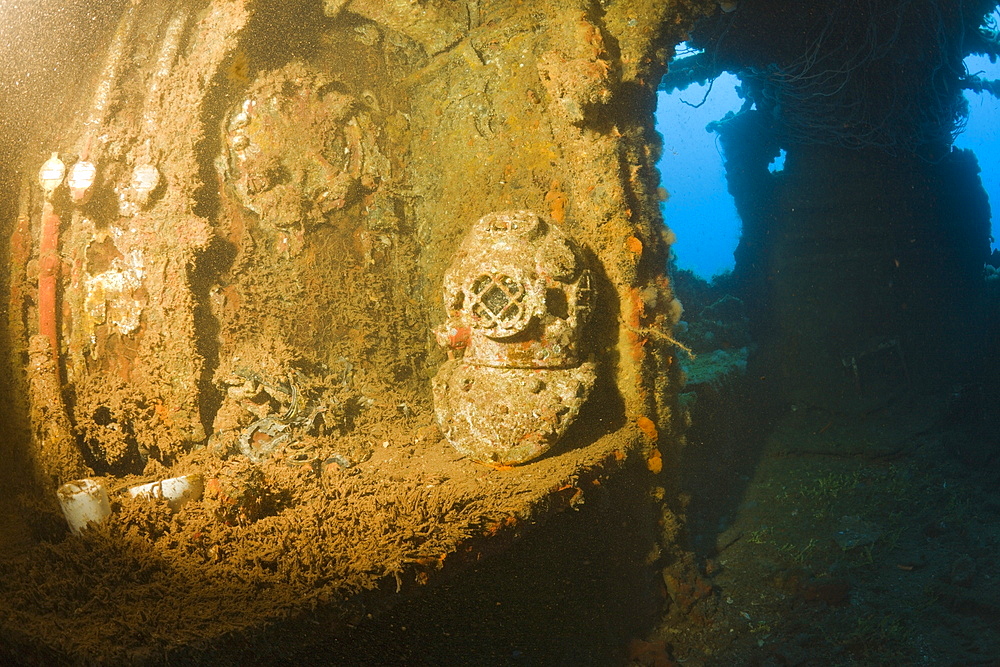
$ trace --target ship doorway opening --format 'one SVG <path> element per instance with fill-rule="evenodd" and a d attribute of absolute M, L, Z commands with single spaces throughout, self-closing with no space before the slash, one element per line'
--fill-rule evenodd
<path fill-rule="evenodd" d="M 1000 232 L 995 221 L 997 208 L 1000 204 L 1000 98 L 986 91 L 978 92 L 966 90 L 964 94 L 968 102 L 969 112 L 965 128 L 955 141 L 957 147 L 970 149 L 976 154 L 981 170 L 981 180 L 991 206 L 992 239 L 991 249 L 995 251 L 1000 247 L 998 240 Z M 980 55 L 971 55 L 965 59 L 967 71 L 985 81 L 993 81 L 1000 80 L 1000 61 L 991 62 L 989 57 Z M 994 26 L 1000 19 L 1000 15 L 993 13 Z"/>
<path fill-rule="evenodd" d="M 688 269 L 701 278 L 708 280 L 717 275 L 732 271 L 734 264 L 733 253 L 739 240 L 741 225 L 732 196 L 728 193 L 722 156 L 717 134 L 706 129 L 709 123 L 722 119 L 727 113 L 739 111 L 743 102 L 738 93 L 739 80 L 731 74 L 725 72 L 716 79 L 669 92 L 659 91 L 657 95 L 656 128 L 663 138 L 663 153 L 658 165 L 661 175 L 661 184 L 666 192 L 662 210 L 666 224 L 677 236 L 671 252 L 677 269 Z M 682 45 L 678 46 L 676 58 L 682 58 L 697 52 Z"/>

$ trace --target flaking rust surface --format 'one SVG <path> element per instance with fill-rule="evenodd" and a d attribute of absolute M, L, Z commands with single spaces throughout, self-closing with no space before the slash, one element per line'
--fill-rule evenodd
<path fill-rule="evenodd" d="M 653 391 L 653 373 L 670 378 L 670 354 L 657 332 L 669 329 L 675 308 L 663 270 L 666 248 L 657 230 L 652 116 L 625 111 L 614 97 L 626 86 L 654 89 L 644 78 L 657 69 L 654 45 L 682 22 L 637 2 L 633 13 L 661 22 L 636 24 L 625 3 L 612 4 L 604 19 L 569 2 L 471 4 L 466 29 L 450 10 L 439 17 L 448 30 L 436 32 L 433 13 L 414 19 L 408 0 L 374 3 L 326 2 L 327 17 L 314 5 L 279 10 L 274 3 L 244 14 L 242 2 L 191 3 L 190 32 L 158 98 L 142 104 L 156 59 L 158 36 L 174 5 L 151 3 L 131 66 L 124 72 L 107 132 L 105 164 L 132 164 L 144 147 L 140 121 L 144 108 L 160 109 L 156 136 L 164 189 L 113 247 L 95 241 L 114 207 L 95 198 L 96 229 L 75 225 L 62 255 L 69 268 L 98 270 L 132 244 L 146 255 L 140 330 L 127 335 L 95 321 L 91 337 L 72 333 L 83 313 L 72 271 L 65 274 L 70 415 L 79 440 L 106 469 L 114 513 L 106 524 L 71 538 L 49 496 L 24 495 L 17 502 L 34 538 L 18 555 L 4 554 L 0 582 L 0 643 L 45 657 L 115 663 L 162 659 L 322 608 L 345 624 L 365 613 L 373 596 L 391 600 L 480 555 L 486 542 L 513 538 L 546 515 L 587 501 L 588 492 L 637 456 L 662 466 L 653 420 L 665 404 Z M 462 237 L 482 214 L 514 208 L 531 209 L 561 225 L 578 241 L 596 273 L 597 311 L 581 352 L 596 363 L 598 378 L 593 394 L 562 441 L 540 459 L 509 470 L 463 460 L 442 438 L 433 418 L 430 379 L 446 355 L 434 345 L 430 329 L 444 320 L 441 280 Z M 351 156 L 342 166 L 310 157 L 323 173 L 347 172 L 330 196 L 311 191 L 300 203 L 279 192 L 258 210 L 246 197 L 306 168 L 299 162 L 264 161 L 250 183 L 219 164 L 240 133 L 234 119 L 249 96 L 261 103 L 289 94 L 313 104 L 330 91 L 343 97 L 338 126 L 324 126 L 316 137 Z M 130 485 L 196 472 L 206 480 L 206 495 L 172 515 L 163 504 L 127 498 Z M 278 439 L 265 427 L 290 414 L 296 436 L 256 463 L 239 452 Z M 30 269 L 19 288 L 28 294 L 24 330 L 32 334 Z M 125 177 L 126 166 L 102 166 L 109 181 Z M 251 125 L 250 141 L 266 142 L 266 124 Z M 68 128 L 50 142 L 71 142 L 80 128 Z"/>

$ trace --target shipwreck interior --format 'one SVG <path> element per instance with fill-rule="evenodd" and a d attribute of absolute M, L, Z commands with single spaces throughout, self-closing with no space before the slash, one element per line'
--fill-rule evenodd
<path fill-rule="evenodd" d="M 986 664 L 1000 654 L 1000 571 L 994 558 L 1000 527 L 1000 257 L 990 253 L 990 206 L 973 152 L 952 147 L 965 115 L 964 90 L 1000 95 L 1000 84 L 965 71 L 968 54 L 1000 55 L 993 0 L 801 0 L 294 0 L 44 0 L 0 9 L 0 245 L 2 293 L 0 399 L 0 661 L 17 664 L 411 664 L 680 665 Z M 734 272 L 709 283 L 670 266 L 671 229 L 662 215 L 655 91 L 682 89 L 726 72 L 740 77 L 743 109 L 714 123 L 742 230 Z M 673 58 L 682 41 L 699 52 Z"/>

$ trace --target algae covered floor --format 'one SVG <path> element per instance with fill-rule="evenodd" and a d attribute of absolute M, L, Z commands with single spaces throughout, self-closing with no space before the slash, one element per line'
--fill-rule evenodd
<path fill-rule="evenodd" d="M 944 398 L 910 395 L 861 416 L 790 407 L 766 420 L 746 416 L 747 401 L 726 404 L 730 417 L 747 427 L 742 436 L 691 441 L 689 448 L 704 448 L 689 480 L 691 533 L 698 564 L 664 571 L 664 581 L 672 603 L 658 630 L 634 652 L 638 664 L 738 665 L 997 665 L 1000 657 L 1000 569 L 996 556 L 1000 538 L 1000 471 L 990 434 L 972 439 L 951 421 Z"/>

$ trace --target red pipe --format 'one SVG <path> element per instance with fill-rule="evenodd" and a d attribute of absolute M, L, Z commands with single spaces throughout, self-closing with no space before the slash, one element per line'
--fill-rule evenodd
<path fill-rule="evenodd" d="M 57 288 L 60 272 L 60 261 L 58 252 L 60 220 L 50 201 L 45 201 L 43 205 L 39 246 L 38 311 L 38 320 L 39 334 L 46 336 L 51 342 L 54 355 L 57 359 L 59 350 L 57 322 Z"/>

